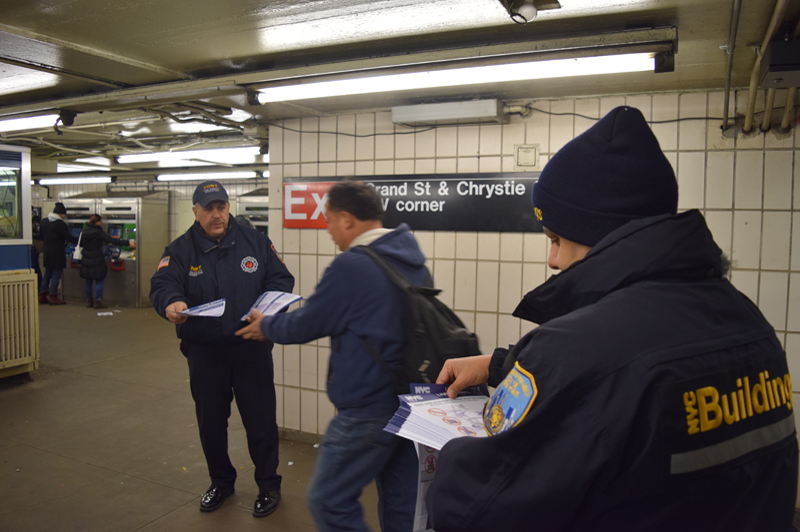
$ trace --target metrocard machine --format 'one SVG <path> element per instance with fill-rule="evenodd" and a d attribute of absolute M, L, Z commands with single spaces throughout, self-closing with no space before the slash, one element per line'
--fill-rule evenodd
<path fill-rule="evenodd" d="M 131 307 L 151 306 L 149 298 L 150 280 L 169 241 L 168 228 L 168 192 L 131 192 L 90 193 L 62 200 L 70 217 L 69 224 L 73 233 L 85 224 L 91 214 L 101 214 L 103 228 L 110 236 L 135 241 L 137 248 L 106 245 L 105 254 L 108 270 L 103 289 L 103 302 L 110 306 Z M 85 281 L 79 277 L 80 263 L 72 259 L 73 246 L 68 248 L 67 268 L 64 273 L 63 288 L 64 296 L 70 300 L 85 299 Z M 79 211 L 71 211 L 71 206 L 88 206 L 90 200 L 94 202 L 94 212 L 84 211 L 87 217 L 71 218 Z M 95 193 L 100 197 L 88 198 Z"/>

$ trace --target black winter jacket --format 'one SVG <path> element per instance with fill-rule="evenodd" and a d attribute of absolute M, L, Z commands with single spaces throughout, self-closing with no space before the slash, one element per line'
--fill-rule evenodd
<path fill-rule="evenodd" d="M 104 244 L 120 246 L 130 246 L 130 240 L 121 239 L 112 237 L 103 231 L 101 226 L 95 225 L 86 225 L 81 234 L 80 239 L 80 244 L 82 248 L 82 256 L 80 272 L 80 277 L 85 279 L 100 280 L 104 279 L 107 275 L 108 270 L 104 255 Z"/>
<path fill-rule="evenodd" d="M 490 384 L 499 386 L 486 406 L 485 427 L 496 435 L 480 439 L 460 437 L 444 446 L 427 500 L 436 532 L 500 530 L 656 532 L 790 531 L 797 487 L 798 451 L 792 406 L 792 388 L 785 355 L 772 327 L 748 298 L 736 290 L 724 276 L 721 254 L 698 210 L 630 222 L 606 237 L 585 257 L 525 296 L 514 315 L 542 324 L 522 338 L 510 351 L 498 350 L 492 360 Z"/>
<path fill-rule="evenodd" d="M 228 231 L 219 242 L 209 237 L 197 222 L 185 233 L 168 246 L 151 281 L 150 298 L 156 311 L 166 319 L 166 307 L 175 302 L 184 301 L 189 308 L 224 298 L 227 302 L 222 317 L 191 317 L 184 323 L 176 326 L 177 337 L 192 343 L 220 343 L 235 344 L 246 340 L 233 334 L 246 323 L 240 319 L 264 291 L 293 292 L 294 278 L 277 254 L 269 238 L 254 229 L 241 226 L 230 215 Z M 271 349 L 273 343 L 265 342 Z"/>
<path fill-rule="evenodd" d="M 43 264 L 45 268 L 58 269 L 62 269 L 66 267 L 66 258 L 65 247 L 67 242 L 77 244 L 77 237 L 72 236 L 66 223 L 60 218 L 52 222 L 48 217 L 41 222 L 41 233 L 44 243 L 44 253 Z"/>

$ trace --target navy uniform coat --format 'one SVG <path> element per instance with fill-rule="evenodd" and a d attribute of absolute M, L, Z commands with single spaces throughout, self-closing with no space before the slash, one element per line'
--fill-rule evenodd
<path fill-rule="evenodd" d="M 492 360 L 490 384 L 499 386 L 486 408 L 485 427 L 497 435 L 482 439 L 460 438 L 445 444 L 427 501 L 436 532 L 494 530 L 585 531 L 790 531 L 797 489 L 798 457 L 790 379 L 785 355 L 772 327 L 748 298 L 736 290 L 724 276 L 721 254 L 698 210 L 631 222 L 606 237 L 578 262 L 526 295 L 514 314 L 541 324 L 509 350 L 497 350 Z"/>
<path fill-rule="evenodd" d="M 185 341 L 196 343 L 238 343 L 245 340 L 233 334 L 248 322 L 239 321 L 264 291 L 280 291 L 292 293 L 294 278 L 278 255 L 268 237 L 255 230 L 238 225 L 233 216 L 229 216 L 229 230 L 219 242 L 209 237 L 197 222 L 185 233 L 174 241 L 166 248 L 158 267 L 151 280 L 150 298 L 156 310 L 162 317 L 166 317 L 165 307 L 175 302 L 184 301 L 189 308 L 226 297 L 225 313 L 219 318 L 194 317 L 176 326 L 178 337 Z M 266 342 L 271 350 L 271 342 Z"/>

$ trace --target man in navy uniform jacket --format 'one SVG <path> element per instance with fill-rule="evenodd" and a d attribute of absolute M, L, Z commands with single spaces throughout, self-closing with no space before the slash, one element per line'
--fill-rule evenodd
<path fill-rule="evenodd" d="M 276 418 L 276 401 L 273 377 L 272 342 L 245 341 L 234 334 L 242 325 L 241 318 L 264 291 L 292 292 L 294 280 L 267 237 L 253 229 L 239 226 L 229 212 L 228 194 L 218 181 L 206 181 L 197 186 L 193 196 L 195 224 L 167 247 L 151 281 L 150 297 L 157 312 L 175 325 L 182 352 L 188 359 L 192 397 L 195 402 L 201 441 L 211 479 L 211 486 L 201 498 L 200 511 L 215 511 L 233 491 L 237 473 L 228 456 L 227 425 L 234 393 L 247 435 L 248 446 L 255 468 L 255 480 L 259 488 L 253 511 L 254 517 L 264 517 L 274 512 L 280 499 L 281 476 L 277 474 L 279 442 Z M 227 299 L 222 317 L 188 317 L 178 312 L 223 298 Z"/>
<path fill-rule="evenodd" d="M 509 349 L 497 349 L 493 355 L 448 361 L 439 378 L 453 396 L 466 385 L 488 382 L 497 389 L 486 406 L 484 424 L 490 438 L 452 440 L 442 449 L 436 475 L 426 499 L 436 532 L 483 530 L 596 531 L 790 531 L 797 491 L 798 455 L 790 378 L 785 354 L 771 326 L 749 299 L 735 289 L 727 279 L 727 260 L 714 242 L 701 213 L 693 209 L 676 215 L 678 192 L 674 173 L 640 111 L 620 106 L 562 148 L 546 165 L 532 194 L 534 212 L 551 241 L 548 265 L 562 271 L 525 296 L 513 315 L 540 324 Z"/>

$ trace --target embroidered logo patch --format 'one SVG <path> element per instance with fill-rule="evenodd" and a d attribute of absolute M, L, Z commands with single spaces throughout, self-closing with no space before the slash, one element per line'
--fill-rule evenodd
<path fill-rule="evenodd" d="M 490 437 L 499 434 L 517 425 L 525 418 L 538 394 L 534 377 L 517 362 L 514 367 L 494 393 L 486 406 L 484 413 L 484 426 Z"/>
<path fill-rule="evenodd" d="M 243 259 L 241 263 L 241 267 L 244 271 L 248 273 L 252 273 L 256 271 L 258 267 L 258 262 L 254 257 L 248 256 Z"/>
<path fill-rule="evenodd" d="M 203 273 L 201 264 L 200 266 L 190 266 L 190 270 L 189 275 L 193 277 L 197 277 Z"/>
<path fill-rule="evenodd" d="M 542 221 L 542 211 L 538 207 L 534 209 L 534 212 L 537 220 L 540 222 Z"/>
<path fill-rule="evenodd" d="M 157 267 L 157 271 L 158 271 L 162 268 L 168 266 L 170 261 L 170 256 L 166 256 L 162 258 Z"/>
<path fill-rule="evenodd" d="M 281 257 L 276 250 L 273 243 L 273 245 L 271 245 L 271 247 L 272 250 L 281 262 L 284 263 L 283 259 Z"/>

